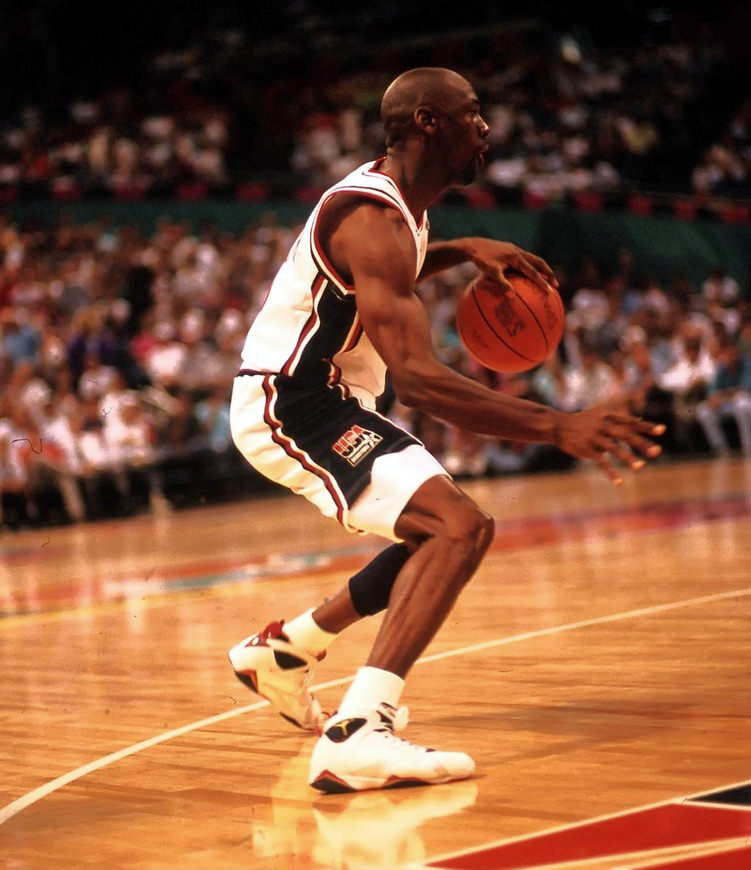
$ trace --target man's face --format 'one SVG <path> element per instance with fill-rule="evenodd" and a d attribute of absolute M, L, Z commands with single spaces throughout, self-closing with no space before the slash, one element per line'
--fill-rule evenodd
<path fill-rule="evenodd" d="M 450 92 L 443 106 L 435 112 L 443 131 L 446 148 L 446 161 L 454 184 L 467 185 L 473 183 L 484 163 L 484 154 L 488 150 L 487 137 L 490 129 L 480 114 L 479 98 L 468 82 Z"/>

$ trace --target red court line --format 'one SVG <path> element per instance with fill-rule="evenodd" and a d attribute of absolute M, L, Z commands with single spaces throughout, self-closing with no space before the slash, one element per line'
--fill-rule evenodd
<path fill-rule="evenodd" d="M 635 868 L 635 870 L 749 870 L 751 866 L 751 844 L 741 848 L 716 854 L 701 856 L 694 858 L 685 858 L 665 863 L 645 865 L 641 868 Z"/>
<path fill-rule="evenodd" d="M 664 804 L 583 823 L 484 848 L 480 848 L 428 865 L 445 870 L 519 870 L 560 863 L 601 859 L 617 855 L 622 859 L 629 854 L 745 837 L 751 842 L 751 811 L 745 808 L 708 806 L 688 802 Z M 642 867 L 659 866 L 646 863 Z"/>

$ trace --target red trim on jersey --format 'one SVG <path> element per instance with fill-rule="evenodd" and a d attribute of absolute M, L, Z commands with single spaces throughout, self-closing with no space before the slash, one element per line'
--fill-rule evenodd
<path fill-rule="evenodd" d="M 321 212 L 325 204 L 336 195 L 348 194 L 363 198 L 371 199 L 388 205 L 398 211 L 406 222 L 405 216 L 396 198 L 391 199 L 388 193 L 358 187 L 354 185 L 350 187 L 339 187 L 333 190 L 321 201 L 311 233 L 312 249 L 311 253 L 318 264 L 343 291 L 349 294 L 355 292 L 355 284 L 344 280 L 330 261 L 324 251 L 319 239 L 319 224 Z"/>
<path fill-rule="evenodd" d="M 297 356 L 299 351 L 312 331 L 318 324 L 320 320 L 316 306 L 316 299 L 327 282 L 325 275 L 319 273 L 311 285 L 312 309 L 307 321 L 300 334 L 298 340 L 292 353 L 285 362 L 281 369 L 281 373 L 285 375 L 291 375 L 292 367 L 294 361 Z"/>
<path fill-rule="evenodd" d="M 272 381 L 275 375 L 266 375 L 263 380 L 263 388 L 266 398 L 264 409 L 264 422 L 270 427 L 272 440 L 293 460 L 298 462 L 308 471 L 320 479 L 334 502 L 337 510 L 337 520 L 341 525 L 346 527 L 344 519 L 346 505 L 333 482 L 333 478 L 320 467 L 312 463 L 304 452 L 298 448 L 290 438 L 283 433 L 281 423 L 272 414 L 271 407 L 276 391 Z"/>

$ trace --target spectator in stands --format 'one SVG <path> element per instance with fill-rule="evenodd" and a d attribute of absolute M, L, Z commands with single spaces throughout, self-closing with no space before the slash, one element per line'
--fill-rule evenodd
<path fill-rule="evenodd" d="M 739 305 L 741 294 L 740 284 L 734 277 L 729 274 L 725 266 L 721 265 L 714 269 L 701 285 L 701 299 L 703 310 L 708 318 L 714 321 L 727 332 L 733 334 L 737 333 L 740 324 L 739 319 Z"/>
<path fill-rule="evenodd" d="M 35 418 L 41 450 L 33 456 L 37 474 L 42 480 L 56 486 L 60 493 L 68 518 L 76 523 L 86 519 L 86 511 L 78 481 L 84 469 L 83 456 L 71 419 L 78 410 L 77 400 L 72 396 L 61 406 L 55 403 L 50 389 L 39 405 Z"/>
<path fill-rule="evenodd" d="M 188 348 L 178 340 L 176 328 L 171 321 L 165 319 L 155 323 L 153 330 L 154 346 L 145 353 L 143 364 L 146 372 L 152 384 L 165 389 L 177 388 L 180 384 L 180 376 L 188 354 Z"/>
<path fill-rule="evenodd" d="M 32 485 L 29 468 L 32 454 L 25 430 L 18 426 L 18 420 L 11 420 L 10 402 L 0 395 L 0 526 L 15 530 L 36 518 L 37 512 L 33 497 Z"/>
<path fill-rule="evenodd" d="M 622 364 L 621 385 L 626 403 L 630 412 L 638 416 L 657 420 L 669 426 L 672 412 L 672 396 L 658 385 L 659 368 L 652 352 L 646 332 L 641 326 L 633 325 L 625 331 L 620 343 L 620 349 L 623 355 Z"/>
<path fill-rule="evenodd" d="M 0 311 L 0 356 L 6 356 L 14 365 L 23 361 L 34 360 L 40 345 L 40 337 L 36 328 L 28 322 L 24 322 L 19 310 L 8 306 Z"/>
<path fill-rule="evenodd" d="M 275 31 L 273 38 L 278 58 L 288 49 L 296 66 L 265 78 L 256 74 L 270 65 L 268 54 L 256 55 L 254 47 L 267 45 L 259 30 L 252 35 L 214 29 L 196 35 L 189 51 L 160 50 L 141 60 L 148 87 L 126 86 L 69 102 L 67 119 L 48 117 L 40 107 L 19 104 L 0 132 L 0 183 L 17 189 L 68 195 L 109 192 L 122 196 L 175 193 L 185 186 L 221 192 L 244 172 L 287 170 L 290 176 L 307 184 L 325 184 L 368 159 L 382 144 L 374 139 L 375 95 L 394 64 L 394 46 L 382 56 L 376 47 L 369 53 L 367 74 L 317 77 L 321 67 L 304 62 L 293 42 L 300 34 Z M 742 103 L 704 156 L 695 154 L 693 179 L 688 177 L 686 153 L 707 137 L 700 124 L 714 106 L 710 84 L 726 58 L 721 45 L 702 32 L 691 41 L 658 37 L 600 45 L 596 32 L 562 36 L 540 19 L 535 36 L 551 42 L 544 54 L 513 33 L 473 43 L 472 78 L 486 92 L 489 118 L 495 130 L 488 159 L 488 182 L 496 190 L 526 192 L 545 201 L 586 190 L 609 191 L 627 186 L 678 183 L 704 193 L 749 193 L 749 102 Z M 348 32 L 341 17 L 327 29 L 323 16 L 317 20 L 330 57 L 351 51 L 354 32 L 371 26 L 372 11 L 348 15 Z M 466 36 L 447 32 L 438 36 L 449 53 L 463 50 Z M 299 114 L 278 96 L 293 87 L 302 95 Z M 436 50 L 428 39 L 420 52 L 429 66 Z M 292 26 L 307 17 L 283 3 Z M 284 115 L 267 110 L 267 106 L 284 104 Z M 499 56 L 509 65 L 502 75 L 497 71 Z M 134 71 L 123 71 L 123 78 L 130 83 Z"/>
<path fill-rule="evenodd" d="M 183 458 L 206 450 L 209 446 L 209 439 L 196 414 L 194 404 L 187 391 L 179 390 L 173 398 L 173 403 L 165 424 L 157 433 L 157 448 L 159 456 L 168 459 Z"/>
<path fill-rule="evenodd" d="M 671 396 L 672 404 L 672 414 L 674 422 L 672 429 L 672 435 L 678 448 L 688 451 L 696 448 L 694 433 L 697 407 L 705 399 L 716 372 L 716 362 L 711 356 L 707 347 L 705 336 L 701 329 L 694 326 L 685 326 L 680 341 L 678 355 L 672 365 L 658 377 L 658 386 Z"/>
<path fill-rule="evenodd" d="M 214 386 L 206 397 L 196 403 L 195 414 L 203 432 L 207 437 L 211 449 L 221 455 L 233 446 L 229 422 L 230 397 L 231 389 L 229 385 L 232 382 L 228 381 Z"/>
<path fill-rule="evenodd" d="M 162 490 L 161 480 L 156 467 L 157 457 L 156 449 L 157 427 L 154 420 L 145 409 L 138 394 L 128 394 L 122 397 L 118 413 L 108 415 L 105 421 L 104 434 L 114 467 L 123 475 L 128 488 L 128 496 L 136 508 L 142 498 L 156 512 L 163 510 L 166 505 Z"/>
<path fill-rule="evenodd" d="M 78 477 L 85 496 L 87 518 L 94 519 L 106 513 L 122 513 L 129 496 L 129 487 L 126 473 L 122 465 L 117 462 L 115 452 L 105 435 L 105 414 L 101 409 L 101 403 L 107 401 L 106 396 L 102 401 L 93 396 L 82 401 L 70 417 L 70 423 L 77 447 L 79 460 Z"/>
<path fill-rule="evenodd" d="M 110 391 L 121 378 L 118 369 L 111 365 L 104 365 L 96 353 L 91 351 L 86 353 L 83 363 L 83 368 L 78 381 L 77 391 L 80 398 L 87 399 L 91 397 L 100 398 Z"/>
<path fill-rule="evenodd" d="M 558 400 L 558 407 L 565 411 L 571 412 L 580 410 L 590 405 L 605 404 L 610 403 L 615 404 L 622 401 L 623 397 L 615 371 L 608 361 L 603 357 L 597 347 L 584 337 L 579 344 L 578 363 L 569 362 L 564 368 L 562 385 Z"/>
<path fill-rule="evenodd" d="M 735 422 L 743 454 L 747 457 L 751 456 L 751 357 L 742 357 L 738 341 L 729 337 L 721 347 L 716 371 L 709 385 L 707 398 L 696 406 L 696 416 L 702 427 L 711 449 L 716 455 L 727 456 L 730 452 L 728 440 L 724 426 L 725 421 L 729 419 Z"/>
<path fill-rule="evenodd" d="M 187 312 L 181 320 L 178 329 L 178 338 L 187 350 L 180 369 L 179 378 L 180 386 L 193 394 L 212 389 L 219 384 L 226 383 L 226 372 L 223 365 L 220 352 L 213 337 L 209 335 L 209 327 L 206 316 L 201 308 L 196 308 Z"/>

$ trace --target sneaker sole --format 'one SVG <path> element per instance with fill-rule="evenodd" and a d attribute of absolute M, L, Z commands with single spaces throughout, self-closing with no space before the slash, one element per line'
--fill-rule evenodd
<path fill-rule="evenodd" d="M 325 770 L 309 784 L 314 788 L 328 794 L 339 794 L 370 790 L 382 790 L 443 784 L 469 778 L 472 774 L 454 777 L 449 776 L 433 780 L 425 780 L 417 778 L 403 778 L 392 776 L 384 780 L 372 778 L 354 778 L 348 782 L 329 771 Z"/>

